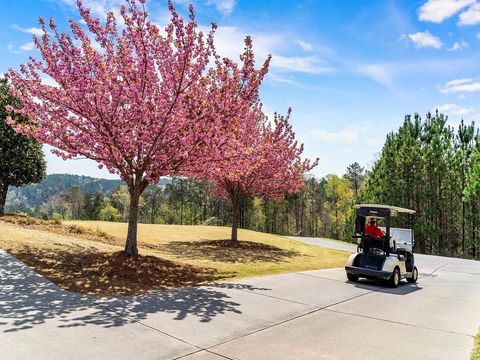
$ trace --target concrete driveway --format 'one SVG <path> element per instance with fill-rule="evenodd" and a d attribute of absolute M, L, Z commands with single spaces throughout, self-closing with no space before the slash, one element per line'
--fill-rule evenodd
<path fill-rule="evenodd" d="M 468 359 L 480 322 L 480 262 L 418 255 L 418 265 L 421 277 L 417 285 L 402 284 L 398 289 L 385 289 L 371 282 L 347 283 L 343 269 L 319 270 L 258 278 L 219 285 L 111 299 L 98 299 L 77 295 L 60 289 L 4 252 L 0 251 L 0 358 L 5 359 L 251 359 L 388 359 L 400 357 L 404 359 Z"/>

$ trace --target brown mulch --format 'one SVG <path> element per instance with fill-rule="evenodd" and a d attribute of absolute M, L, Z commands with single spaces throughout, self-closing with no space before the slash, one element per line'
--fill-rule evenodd
<path fill-rule="evenodd" d="M 167 289 L 200 285 L 219 279 L 213 269 L 204 269 L 188 265 L 182 265 L 152 256 L 139 256 L 135 258 L 127 257 L 122 251 L 111 253 L 95 252 L 86 252 L 74 253 L 57 249 L 50 251 L 25 247 L 10 252 L 17 258 L 62 288 L 78 293 L 101 296 L 111 296 L 140 294 L 153 289 Z"/>

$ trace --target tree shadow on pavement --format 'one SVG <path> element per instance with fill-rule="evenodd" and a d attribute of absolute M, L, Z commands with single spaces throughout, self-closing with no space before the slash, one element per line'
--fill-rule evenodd
<path fill-rule="evenodd" d="M 176 241 L 170 242 L 164 245 L 146 245 L 148 247 L 166 252 L 173 255 L 181 254 L 183 258 L 192 259 L 205 259 L 213 261 L 233 263 L 242 262 L 272 262 L 279 263 L 291 258 L 299 255 L 299 252 L 288 250 L 265 244 L 247 241 L 238 241 L 233 243 L 229 240 L 203 240 L 201 241 Z"/>
<path fill-rule="evenodd" d="M 169 291 L 160 291 L 134 296 L 101 299 L 73 293 L 59 288 L 55 285 L 31 270 L 12 256 L 0 251 L 0 331 L 5 333 L 31 329 L 36 326 L 48 322 L 59 327 L 71 327 L 93 325 L 108 327 L 122 326 L 126 324 L 146 319 L 150 314 L 163 313 L 164 319 L 182 320 L 189 316 L 195 318 L 200 322 L 208 322 L 217 316 L 229 313 L 241 314 L 239 303 L 232 301 L 224 289 L 215 287 L 188 288 Z"/>

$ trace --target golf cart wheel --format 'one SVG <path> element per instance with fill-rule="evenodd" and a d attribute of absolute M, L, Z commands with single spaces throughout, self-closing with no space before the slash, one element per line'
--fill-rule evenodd
<path fill-rule="evenodd" d="M 359 277 L 358 275 L 350 273 L 347 273 L 347 279 L 350 281 L 354 282 L 358 281 Z"/>
<path fill-rule="evenodd" d="M 401 278 L 400 271 L 398 268 L 395 268 L 392 274 L 392 275 L 388 281 L 388 285 L 392 288 L 397 288 L 400 281 L 400 276 Z"/>
<path fill-rule="evenodd" d="M 412 277 L 407 279 L 408 282 L 411 283 L 416 283 L 418 279 L 418 270 L 416 266 L 415 266 L 412 273 Z"/>

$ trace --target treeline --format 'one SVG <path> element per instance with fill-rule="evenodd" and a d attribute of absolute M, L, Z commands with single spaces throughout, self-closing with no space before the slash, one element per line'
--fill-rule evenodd
<path fill-rule="evenodd" d="M 467 125 L 462 121 L 457 129 L 447 125 L 447 117 L 438 113 L 426 115 L 424 121 L 417 113 L 414 117 L 406 116 L 404 123 L 397 132 L 388 135 L 380 157 L 373 167 L 361 195 L 361 201 L 385 203 L 414 209 L 418 211 L 409 224 L 406 220 L 397 225 L 412 225 L 415 231 L 417 251 L 424 253 L 472 258 L 479 258 L 480 244 L 480 193 L 473 191 L 466 191 L 471 188 L 477 188 L 478 176 L 473 170 L 479 166 L 480 139 L 478 130 L 473 123 Z"/>
<path fill-rule="evenodd" d="M 289 235 L 310 236 L 320 236 L 338 238 L 349 237 L 348 221 L 355 195 L 365 175 L 365 170 L 357 163 L 350 165 L 344 177 L 329 175 L 320 179 L 313 177 L 307 178 L 305 186 L 299 193 L 286 196 L 283 200 L 277 201 L 265 198 L 241 199 L 240 227 L 267 232 Z M 207 181 L 197 181 L 186 178 L 174 178 L 168 183 L 148 187 L 141 198 L 139 208 L 140 222 L 146 223 L 195 225 L 199 224 L 229 226 L 231 222 L 232 208 L 230 200 L 218 198 L 215 194 L 213 184 Z M 120 221 L 128 221 L 129 195 L 126 186 L 119 186 L 111 195 L 100 192 L 86 193 L 77 185 L 67 191 L 55 195 L 38 208 L 25 210 L 32 215 L 63 220 L 70 219 Z"/>

